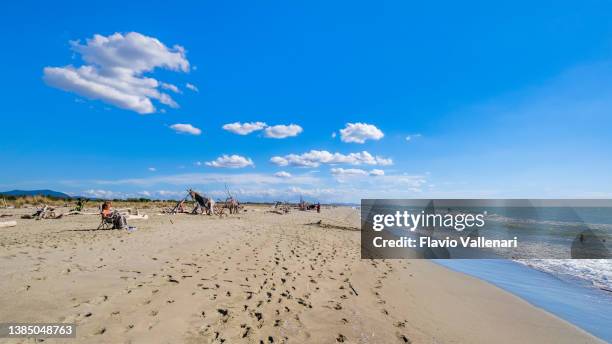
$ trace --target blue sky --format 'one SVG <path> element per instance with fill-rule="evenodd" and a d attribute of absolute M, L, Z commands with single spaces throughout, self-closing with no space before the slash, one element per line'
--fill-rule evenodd
<path fill-rule="evenodd" d="M 301 195 L 314 200 L 354 202 L 366 197 L 539 197 L 612 197 L 612 134 L 612 23 L 607 15 L 612 7 L 607 1 L 561 2 L 427 2 L 254 2 L 106 2 L 86 5 L 80 2 L 44 3 L 26 1 L 0 4 L 0 33 L 4 47 L 0 60 L 3 78 L 0 147 L 0 190 L 49 188 L 77 195 L 112 197 L 138 196 L 178 198 L 188 186 L 221 198 L 226 183 L 244 200 L 296 200 Z M 239 122 L 259 129 L 245 136 L 223 129 L 224 125 Z M 240 125 L 226 127 L 240 132 Z"/>

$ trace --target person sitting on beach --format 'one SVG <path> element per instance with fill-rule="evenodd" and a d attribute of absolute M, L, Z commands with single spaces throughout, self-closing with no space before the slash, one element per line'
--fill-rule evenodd
<path fill-rule="evenodd" d="M 110 217 L 112 214 L 111 206 L 111 202 L 109 201 L 104 201 L 102 205 L 101 212 L 102 216 L 106 218 Z"/>
<path fill-rule="evenodd" d="M 113 224 L 113 229 L 124 229 L 128 226 L 126 217 L 117 211 L 112 210 L 112 204 L 110 201 L 106 201 L 102 204 L 102 208 L 101 212 L 102 216 L 106 219 L 111 219 Z"/>

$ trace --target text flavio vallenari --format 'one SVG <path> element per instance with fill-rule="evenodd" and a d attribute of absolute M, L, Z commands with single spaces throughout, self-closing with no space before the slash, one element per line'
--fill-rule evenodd
<path fill-rule="evenodd" d="M 376 214 L 372 216 L 372 228 L 375 232 L 379 232 L 385 229 L 394 228 L 409 230 L 414 231 L 420 228 L 439 228 L 461 232 L 467 229 L 482 228 L 485 226 L 486 212 L 473 214 L 471 213 L 457 213 L 435 214 L 425 213 L 425 210 L 418 213 L 413 213 L 406 211 L 397 211 L 393 214 Z M 394 239 L 386 239 L 380 236 L 373 237 L 373 246 L 378 248 L 389 247 L 391 248 L 444 247 L 450 248 L 455 247 L 478 248 L 516 248 L 518 243 L 517 237 L 510 239 L 489 239 L 479 236 L 475 237 L 461 236 L 455 237 L 448 236 L 441 238 L 435 238 L 428 236 L 422 236 L 417 238 L 405 236 L 401 236 Z"/>

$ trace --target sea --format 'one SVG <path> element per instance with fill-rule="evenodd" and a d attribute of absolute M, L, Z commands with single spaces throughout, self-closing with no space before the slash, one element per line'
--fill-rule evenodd
<path fill-rule="evenodd" d="M 484 280 L 520 297 L 528 302 L 553 314 L 577 326 L 607 342 L 612 342 L 612 259 L 462 259 L 452 260 L 434 260 L 434 262 L 449 268 Z M 516 209 L 505 209 L 499 212 L 491 211 L 488 221 L 497 222 L 503 226 L 526 232 L 539 239 L 551 237 L 555 233 L 561 233 L 561 240 L 570 240 L 572 236 L 563 234 L 575 233 L 576 228 L 587 228 L 595 230 L 609 246 L 612 229 L 612 208 L 585 207 L 571 210 L 554 208 L 531 210 L 527 212 Z M 560 244 L 559 239 L 554 239 L 555 244 Z"/>

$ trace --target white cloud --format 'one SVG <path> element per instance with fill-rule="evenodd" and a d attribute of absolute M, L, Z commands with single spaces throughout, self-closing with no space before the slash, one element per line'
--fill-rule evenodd
<path fill-rule="evenodd" d="M 418 175 L 398 174 L 369 177 L 374 170 L 345 168 L 341 170 L 335 170 L 336 175 L 316 177 L 310 173 L 294 174 L 289 178 L 278 177 L 270 173 L 190 173 L 166 175 L 152 174 L 146 177 L 114 180 L 99 180 L 81 181 L 94 186 L 82 186 L 81 190 L 90 188 L 89 193 L 77 192 L 76 194 L 110 198 L 139 197 L 144 189 L 150 193 L 150 198 L 179 199 L 184 198 L 186 188 L 199 188 L 208 195 L 225 198 L 225 185 L 229 186 L 233 194 L 237 194 L 241 200 L 252 200 L 273 201 L 277 200 L 298 201 L 300 196 L 309 197 L 323 201 L 348 202 L 357 202 L 362 198 L 408 198 L 418 196 L 423 197 L 425 191 L 430 198 L 431 190 L 423 191 L 429 184 L 427 175 Z M 108 191 L 118 187 L 123 192 Z"/>
<path fill-rule="evenodd" d="M 414 139 L 418 138 L 422 136 L 421 134 L 414 134 L 410 135 L 407 135 L 405 139 L 407 140 L 405 141 L 410 141 Z"/>
<path fill-rule="evenodd" d="M 154 167 L 149 167 L 148 170 L 152 172 L 154 172 L 158 170 Z"/>
<path fill-rule="evenodd" d="M 118 33 L 105 37 L 97 34 L 91 39 L 87 39 L 87 44 L 82 45 L 77 41 L 71 43 L 75 51 L 81 54 L 86 62 L 103 67 L 128 69 L 137 72 L 146 72 L 158 67 L 163 67 L 172 70 L 179 70 L 185 72 L 189 70 L 189 63 L 185 57 L 185 51 L 183 47 L 176 45 L 171 49 L 167 47 L 157 39 L 134 32 L 130 32 L 125 35 Z"/>
<path fill-rule="evenodd" d="M 180 89 L 176 86 L 172 84 L 161 82 L 160 84 L 163 89 L 165 89 L 173 91 L 175 93 L 181 93 Z"/>
<path fill-rule="evenodd" d="M 332 174 L 338 176 L 364 176 L 368 175 L 368 172 L 362 169 L 351 168 L 347 169 L 341 168 L 332 168 L 331 171 Z"/>
<path fill-rule="evenodd" d="M 239 135 L 247 135 L 255 131 L 264 130 L 264 137 L 280 139 L 299 135 L 304 130 L 298 125 L 294 124 L 269 126 L 264 122 L 247 122 L 243 123 L 239 122 L 224 124 L 223 129 Z"/>
<path fill-rule="evenodd" d="M 263 130 L 267 125 L 263 122 L 250 122 L 246 123 L 234 122 L 235 123 L 230 123 L 223 125 L 223 129 L 239 135 L 247 135 L 255 131 Z"/>
<path fill-rule="evenodd" d="M 179 91 L 177 87 L 142 75 L 157 68 L 163 68 L 175 71 L 187 72 L 189 68 L 189 63 L 185 56 L 185 51 L 183 47 L 176 45 L 170 49 L 157 39 L 134 32 L 124 34 L 116 33 L 109 36 L 95 35 L 82 44 L 78 41 L 71 41 L 72 50 L 81 55 L 86 64 L 79 67 L 70 66 L 60 67 L 45 67 L 43 71 L 43 79 L 49 85 L 90 99 L 99 100 L 129 110 L 142 114 L 154 113 L 156 109 L 152 102 L 154 100 L 171 107 L 175 108 L 179 105 L 167 94 L 159 91 L 159 87 L 175 92 Z"/>
<path fill-rule="evenodd" d="M 185 87 L 186 86 L 189 89 L 195 92 L 199 92 L 199 89 L 194 85 L 190 83 L 186 83 Z"/>
<path fill-rule="evenodd" d="M 370 124 L 362 123 L 347 123 L 345 128 L 340 130 L 341 140 L 348 143 L 356 143 L 363 144 L 367 140 L 379 140 L 384 137 L 383 132 L 375 126 Z"/>
<path fill-rule="evenodd" d="M 184 133 L 192 135 L 200 135 L 201 133 L 201 129 L 197 128 L 190 124 L 184 124 L 178 123 L 170 126 L 170 127 L 178 133 Z"/>
<path fill-rule="evenodd" d="M 236 195 L 240 199 L 268 201 L 279 200 L 283 200 L 297 202 L 302 196 L 314 199 L 337 197 L 339 192 L 334 188 L 305 188 L 293 186 L 283 188 L 260 188 L 248 187 L 232 189 L 232 193 Z M 216 197 L 224 197 L 226 194 L 225 190 L 213 190 L 207 193 Z"/>
<path fill-rule="evenodd" d="M 378 169 L 374 169 L 367 171 L 362 169 L 354 168 L 347 168 L 349 169 L 341 168 L 332 168 L 331 173 L 336 179 L 336 180 L 340 182 L 344 182 L 353 178 L 359 178 L 369 176 L 383 176 L 385 171 Z"/>
<path fill-rule="evenodd" d="M 291 176 L 291 174 L 285 171 L 280 171 L 274 174 L 276 177 L 283 178 L 290 178 Z"/>
<path fill-rule="evenodd" d="M 245 185 L 266 185 L 278 184 L 313 185 L 320 184 L 320 180 L 308 174 L 294 175 L 290 178 L 279 178 L 271 174 L 249 173 L 234 173 L 230 174 L 216 173 L 184 173 L 186 174 L 164 175 L 158 175 L 141 178 L 136 178 L 113 180 L 98 180 L 92 181 L 98 185 L 129 185 L 143 187 L 153 187 L 160 184 L 177 185 L 182 187 L 186 185 L 208 185 L 212 184 Z"/>
<path fill-rule="evenodd" d="M 155 192 L 159 198 L 166 199 L 172 198 L 176 199 L 180 199 L 186 195 L 186 191 L 173 191 L 163 190 L 159 190 Z"/>
<path fill-rule="evenodd" d="M 194 165 L 197 166 L 201 166 L 204 164 L 200 161 L 196 161 L 195 163 L 194 161 Z"/>
<path fill-rule="evenodd" d="M 238 155 L 223 155 L 212 161 L 206 163 L 207 166 L 218 168 L 243 168 L 249 166 L 254 166 L 253 161 L 249 158 Z"/>
<path fill-rule="evenodd" d="M 99 189 L 89 189 L 77 193 L 81 195 L 94 198 L 105 199 L 116 199 L 137 198 L 144 197 L 152 199 L 181 199 L 186 196 L 186 191 L 169 191 L 165 190 L 151 191 L 146 190 L 140 191 L 125 192 L 121 192 Z"/>
<path fill-rule="evenodd" d="M 304 130 L 299 125 L 293 124 L 287 125 L 280 125 L 270 126 L 265 128 L 265 136 L 269 138 L 273 138 L 280 139 L 289 137 L 293 137 L 298 135 Z"/>
<path fill-rule="evenodd" d="M 380 166 L 390 165 L 393 163 L 391 159 L 372 155 L 366 151 L 355 153 L 351 153 L 346 155 L 339 153 L 331 153 L 326 151 L 310 150 L 312 151 L 299 155 L 295 154 L 291 154 L 283 156 L 275 156 L 270 159 L 271 162 L 279 166 L 317 167 L 323 164 L 327 164 L 372 165 L 382 165 Z"/>
<path fill-rule="evenodd" d="M 106 199 L 120 198 L 124 197 L 124 194 L 117 192 L 107 190 L 97 189 L 91 189 L 83 191 L 83 195 L 89 197 L 95 198 Z"/>

